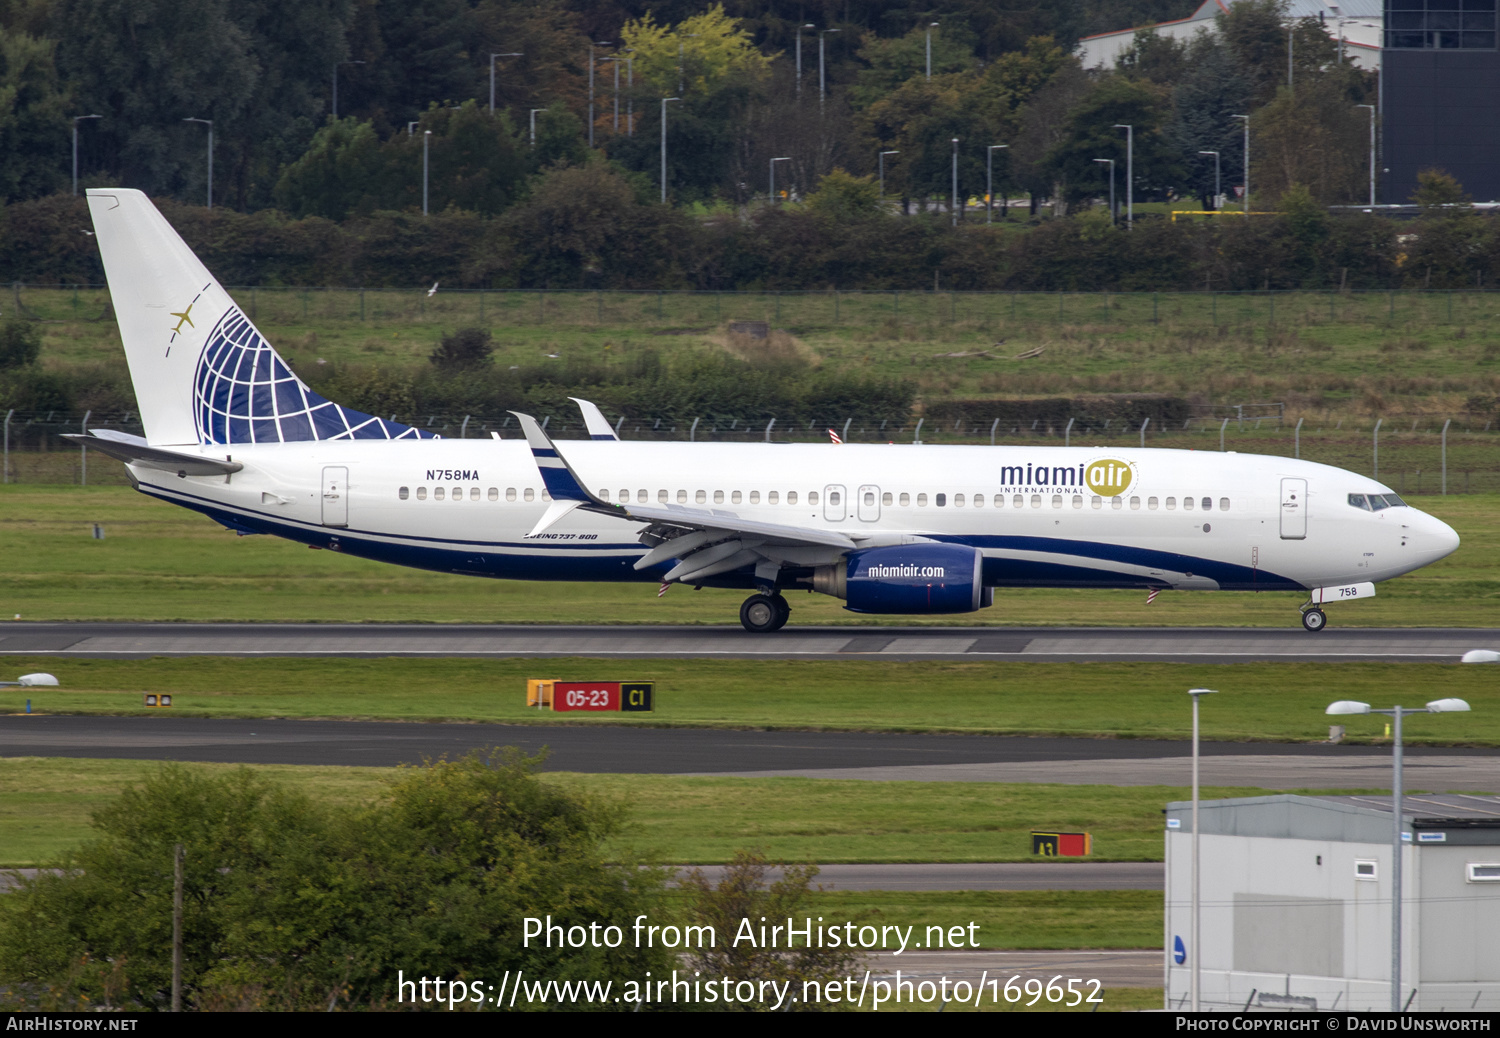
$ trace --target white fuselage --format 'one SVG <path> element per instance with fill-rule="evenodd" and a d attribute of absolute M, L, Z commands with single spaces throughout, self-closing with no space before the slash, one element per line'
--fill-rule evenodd
<path fill-rule="evenodd" d="M 842 532 L 864 547 L 936 540 L 981 548 L 985 585 L 1286 590 L 1385 580 L 1434 562 L 1455 550 L 1459 539 L 1448 525 L 1408 505 L 1369 510 L 1351 506 L 1348 495 L 1390 493 L 1373 479 L 1328 466 L 1270 456 L 1148 449 L 878 445 L 720 444 L 562 441 L 557 445 L 588 489 L 606 500 L 725 511 L 743 519 Z M 245 532 L 265 532 L 352 554 L 423 568 L 504 578 L 570 580 L 657 580 L 670 563 L 636 572 L 632 565 L 647 550 L 636 537 L 646 524 L 575 510 L 534 539 L 527 536 L 549 505 L 535 459 L 524 440 L 334 440 L 172 449 L 244 464 L 233 476 L 180 476 L 132 465 L 141 491 L 209 514 Z M 819 566 L 838 561 L 839 549 L 811 546 L 782 550 L 783 565 Z M 728 573 L 708 582 L 720 586 L 755 587 L 752 573 Z"/>

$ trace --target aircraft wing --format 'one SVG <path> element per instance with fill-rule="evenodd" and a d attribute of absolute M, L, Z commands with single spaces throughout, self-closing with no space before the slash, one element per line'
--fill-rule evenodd
<path fill-rule="evenodd" d="M 758 576 L 771 581 L 790 551 L 812 548 L 832 556 L 858 547 L 856 540 L 841 532 L 745 519 L 729 511 L 691 508 L 679 505 L 641 505 L 605 502 L 590 492 L 536 421 L 529 415 L 512 412 L 519 420 L 553 503 L 528 536 L 534 538 L 575 508 L 648 525 L 641 533 L 641 542 L 652 548 L 634 565 L 638 571 L 677 558 L 678 564 L 663 577 L 665 581 L 701 579 L 755 564 Z"/>

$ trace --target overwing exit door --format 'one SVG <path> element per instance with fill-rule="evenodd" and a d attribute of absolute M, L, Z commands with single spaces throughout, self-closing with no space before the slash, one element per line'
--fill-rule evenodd
<path fill-rule="evenodd" d="M 348 468 L 328 466 L 323 469 L 322 488 L 322 525 L 342 528 L 348 525 L 348 499 L 347 488 Z"/>
<path fill-rule="evenodd" d="M 866 522 L 874 522 L 880 520 L 881 510 L 881 495 L 879 486 L 865 485 L 858 488 L 857 514 L 860 520 Z"/>
<path fill-rule="evenodd" d="M 1280 535 L 1282 539 L 1305 539 L 1307 527 L 1307 480 L 1299 478 L 1282 478 L 1281 483 L 1280 516 Z"/>

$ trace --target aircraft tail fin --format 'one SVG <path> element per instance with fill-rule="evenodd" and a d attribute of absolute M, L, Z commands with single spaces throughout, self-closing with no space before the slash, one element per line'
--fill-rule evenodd
<path fill-rule="evenodd" d="M 394 439 L 432 436 L 413 428 L 339 406 L 311 390 L 298 378 L 146 196 L 135 189 L 89 189 L 88 202 L 148 442 L 153 445 L 240 444 L 334 439 Z"/>

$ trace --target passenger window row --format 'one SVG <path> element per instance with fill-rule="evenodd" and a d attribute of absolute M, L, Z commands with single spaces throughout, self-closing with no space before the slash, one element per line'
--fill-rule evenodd
<path fill-rule="evenodd" d="M 1084 509 L 1085 495 L 995 494 L 992 499 L 994 508 L 1044 508 L 1044 498 L 1050 497 L 1050 507 L 1061 510 L 1069 499 L 1073 509 Z M 931 503 L 936 507 L 986 507 L 985 494 L 931 494 Z M 1102 509 L 1106 500 L 1112 510 L 1141 510 L 1142 498 L 1138 496 L 1105 498 L 1096 495 L 1086 499 L 1091 509 Z M 713 504 L 729 504 L 762 504 L 762 492 L 711 491 Z M 1383 495 L 1360 495 L 1349 495 L 1349 503 L 1356 507 L 1376 510 L 1405 502 L 1393 495 Z M 507 502 L 551 500 L 547 490 L 505 488 L 504 498 Z M 434 487 L 431 492 L 432 500 L 466 500 L 465 487 L 456 486 L 451 488 Z M 1186 511 L 1214 509 L 1214 498 L 1183 496 L 1179 506 Z M 1147 510 L 1177 510 L 1179 498 L 1150 496 L 1144 500 Z M 912 507 L 913 494 L 883 492 L 880 498 L 884 506 Z M 641 489 L 634 492 L 634 502 L 642 504 L 652 503 L 651 491 Z M 699 489 L 692 494 L 692 504 L 708 504 L 710 492 Z M 656 491 L 655 499 L 658 504 L 672 503 L 673 492 L 663 489 Z M 782 499 L 779 491 L 767 491 L 764 498 L 765 505 L 779 505 Z M 481 501 L 481 488 L 471 486 L 467 491 L 467 501 Z M 622 488 L 614 499 L 622 503 L 632 502 L 632 491 Z M 915 507 L 929 507 L 929 493 L 916 493 Z M 675 492 L 676 504 L 689 504 L 689 491 L 680 489 Z M 811 491 L 806 494 L 807 505 L 817 506 L 820 502 L 820 492 Z M 484 495 L 490 501 L 500 501 L 500 488 L 490 487 Z M 841 492 L 829 491 L 829 506 L 842 505 Z M 786 505 L 798 505 L 799 492 L 785 492 Z M 427 487 L 416 487 L 415 500 L 427 500 L 429 492 Z M 1218 499 L 1218 511 L 1228 511 L 1232 504 L 1228 497 Z M 412 496 L 409 487 L 399 487 L 399 500 L 407 500 Z M 601 488 L 596 494 L 601 500 L 611 501 L 611 490 Z M 864 493 L 864 506 L 874 506 L 874 492 Z"/>

